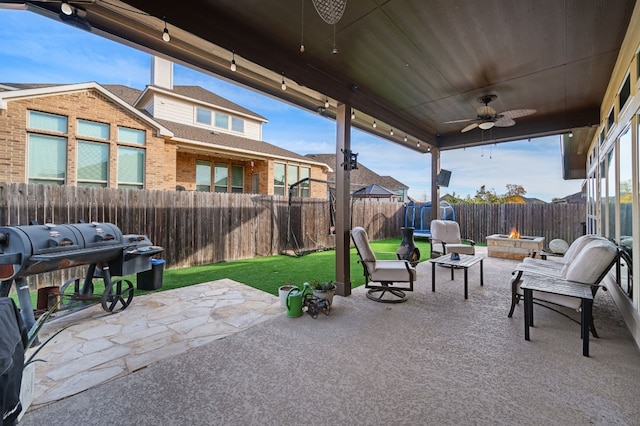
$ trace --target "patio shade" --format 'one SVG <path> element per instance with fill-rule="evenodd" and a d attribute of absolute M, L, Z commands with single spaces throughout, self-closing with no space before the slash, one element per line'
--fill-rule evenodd
<path fill-rule="evenodd" d="M 388 189 L 376 184 L 372 184 L 367 186 L 353 192 L 351 197 L 362 198 L 389 198 L 398 197 L 398 194 Z"/>

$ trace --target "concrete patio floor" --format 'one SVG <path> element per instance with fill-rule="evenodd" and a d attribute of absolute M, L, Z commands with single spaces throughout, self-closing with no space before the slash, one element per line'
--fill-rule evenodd
<path fill-rule="evenodd" d="M 52 321 L 48 333 L 64 322 L 76 322 L 42 350 L 36 373 L 36 400 L 19 424 L 32 425 L 224 425 L 321 423 L 330 425 L 425 424 L 625 424 L 640 425 L 640 405 L 635 398 L 640 380 L 640 353 L 607 292 L 599 292 L 593 308 L 600 339 L 591 339 L 590 358 L 583 357 L 579 325 L 547 309 L 535 307 L 536 327 L 531 330 L 531 341 L 525 341 L 522 306 L 518 306 L 513 318 L 507 318 L 510 302 L 509 278 L 516 261 L 488 258 L 484 262 L 484 287 L 479 286 L 479 264 L 469 269 L 469 299 L 463 297 L 463 271 L 458 271 L 453 282 L 448 271 L 438 268 L 436 293 L 431 292 L 431 263 L 418 264 L 419 279 L 407 302 L 394 305 L 376 303 L 365 298 L 365 288 L 355 288 L 351 297 L 336 297 L 330 316 L 287 318 L 276 297 L 228 280 L 136 297 L 126 311 L 107 316 L 98 306 L 60 319 L 58 326 Z"/>

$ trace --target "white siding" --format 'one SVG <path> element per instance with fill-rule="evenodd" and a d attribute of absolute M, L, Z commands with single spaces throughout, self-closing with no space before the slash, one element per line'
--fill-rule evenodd
<path fill-rule="evenodd" d="M 245 123 L 244 130 L 245 130 L 244 137 L 251 139 L 258 140 L 262 140 L 261 122 L 254 121 L 250 121 L 245 119 Z"/>
<path fill-rule="evenodd" d="M 155 111 L 153 117 L 157 119 L 163 119 L 188 125 L 194 125 L 194 112 L 195 110 L 193 104 L 173 98 L 168 97 L 162 94 L 155 94 L 154 99 Z"/>

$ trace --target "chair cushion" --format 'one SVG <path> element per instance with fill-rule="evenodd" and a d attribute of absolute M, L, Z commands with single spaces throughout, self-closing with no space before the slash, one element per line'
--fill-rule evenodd
<path fill-rule="evenodd" d="M 475 247 L 471 245 L 459 244 L 446 244 L 445 249 L 446 247 L 446 254 L 454 253 L 463 254 L 474 255 L 475 253 Z"/>
<path fill-rule="evenodd" d="M 596 284 L 598 279 L 612 262 L 617 254 L 617 248 L 615 244 L 605 239 L 601 240 L 593 240 L 586 245 L 577 255 L 573 261 L 563 269 L 566 280 L 589 284 Z"/>
<path fill-rule="evenodd" d="M 461 243 L 461 239 L 459 225 L 456 221 L 442 220 L 433 220 L 430 227 L 432 236 L 434 240 L 444 241 L 446 243 L 450 243 L 457 244 Z"/>
<path fill-rule="evenodd" d="M 354 227 L 351 232 L 352 238 L 357 249 L 361 257 L 363 262 L 375 262 L 376 258 L 374 253 L 369 244 L 368 236 L 364 228 L 360 227 Z"/>
<path fill-rule="evenodd" d="M 592 241 L 596 241 L 603 240 L 608 241 L 603 237 L 597 235 L 589 234 L 578 237 L 569 247 L 565 253 L 563 261 L 566 265 L 567 264 L 571 263 L 584 247 L 586 245 Z"/>
<path fill-rule="evenodd" d="M 370 275 L 371 281 L 380 282 L 386 281 L 387 282 L 404 282 L 415 281 L 416 277 L 416 269 L 409 265 L 409 269 L 407 269 L 408 262 L 403 260 L 378 260 L 375 264 L 372 272 L 370 268 Z"/>

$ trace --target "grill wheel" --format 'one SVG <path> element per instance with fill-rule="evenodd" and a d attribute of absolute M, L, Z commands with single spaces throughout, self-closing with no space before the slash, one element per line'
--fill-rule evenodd
<path fill-rule="evenodd" d="M 101 303 L 104 310 L 110 312 L 123 310 L 127 308 L 133 299 L 134 294 L 134 290 L 132 282 L 128 280 L 116 280 L 106 287 L 101 299 Z"/>

